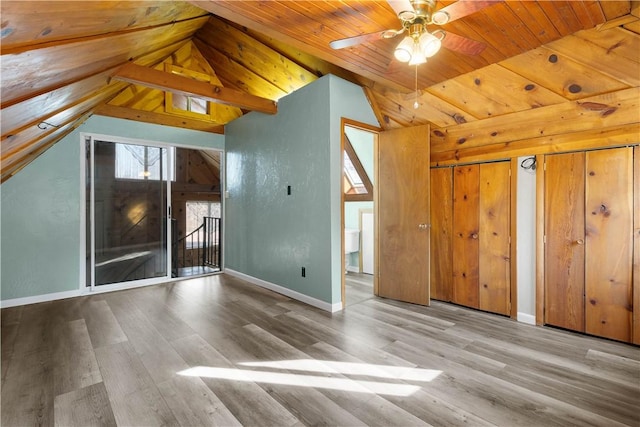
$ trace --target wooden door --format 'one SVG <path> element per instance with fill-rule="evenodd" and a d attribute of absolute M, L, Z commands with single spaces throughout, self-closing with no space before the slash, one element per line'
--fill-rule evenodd
<path fill-rule="evenodd" d="M 451 301 L 453 285 L 452 238 L 453 216 L 453 169 L 448 167 L 431 169 L 430 185 L 431 189 L 431 235 L 430 250 L 431 254 L 430 273 L 430 282 L 431 298 L 444 301 Z"/>
<path fill-rule="evenodd" d="M 632 282 L 633 208 L 633 149 L 629 147 L 586 152 L 585 237 L 585 332 L 595 335 L 623 341 L 631 341 L 632 309 Z"/>
<path fill-rule="evenodd" d="M 479 259 L 478 263 L 479 273 L 479 309 L 505 315 L 510 315 L 511 292 L 510 279 L 510 162 L 505 162 L 480 164 L 479 219 Z"/>
<path fill-rule="evenodd" d="M 571 153 L 546 156 L 545 161 L 545 274 L 544 310 L 545 323 L 577 331 L 584 331 L 584 263 L 585 259 L 584 246 L 584 167 L 585 153 Z"/>
<path fill-rule="evenodd" d="M 378 296 L 424 305 L 429 305 L 429 186 L 429 125 L 409 128 L 403 128 L 379 133 L 379 151 L 377 189 L 379 266 L 378 267 Z"/>
<path fill-rule="evenodd" d="M 452 244 L 453 254 L 453 283 L 452 302 L 474 308 L 479 308 L 479 296 L 478 289 L 479 271 L 478 267 L 479 251 L 479 177 L 480 165 L 457 166 L 454 170 L 453 193 L 453 240 Z"/>

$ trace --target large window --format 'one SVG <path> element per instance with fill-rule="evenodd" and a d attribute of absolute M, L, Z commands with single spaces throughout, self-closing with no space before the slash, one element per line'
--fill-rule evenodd
<path fill-rule="evenodd" d="M 208 217 L 221 218 L 221 209 L 220 202 L 196 201 L 186 201 L 186 230 L 187 234 L 198 228 L 203 222 L 203 217 Z"/>
<path fill-rule="evenodd" d="M 175 148 L 165 148 L 137 145 L 121 144 L 117 144 L 115 152 L 115 179 L 121 179 L 144 180 L 159 180 L 167 178 L 173 182 L 175 179 Z M 169 164 L 169 156 L 174 160 Z M 171 151 L 171 157 L 167 154 Z"/>

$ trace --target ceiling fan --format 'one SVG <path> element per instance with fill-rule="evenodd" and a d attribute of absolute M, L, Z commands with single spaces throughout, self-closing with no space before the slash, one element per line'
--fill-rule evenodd
<path fill-rule="evenodd" d="M 426 62 L 427 58 L 436 54 L 441 46 L 451 50 L 469 55 L 476 55 L 482 52 L 486 46 L 485 44 L 462 36 L 439 29 L 429 32 L 426 26 L 433 25 L 440 26 L 474 13 L 503 0 L 461 0 L 435 11 L 436 0 L 386 0 L 396 13 L 402 24 L 401 29 L 390 29 L 332 41 L 329 46 L 334 49 L 340 49 L 357 45 L 366 42 L 393 38 L 404 33 L 408 33 L 395 49 L 394 54 L 395 58 L 402 62 L 407 62 L 411 65 L 416 65 Z"/>

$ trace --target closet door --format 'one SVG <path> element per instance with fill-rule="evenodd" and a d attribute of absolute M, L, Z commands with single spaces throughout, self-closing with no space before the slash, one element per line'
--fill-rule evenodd
<path fill-rule="evenodd" d="M 507 315 L 510 314 L 511 291 L 510 284 L 510 163 L 506 162 L 480 164 L 479 219 L 479 306 L 481 310 Z"/>
<path fill-rule="evenodd" d="M 457 166 L 454 170 L 453 197 L 453 260 L 453 286 L 452 301 L 468 307 L 479 308 L 479 294 L 478 290 L 479 270 L 478 266 L 479 258 L 479 186 L 480 165 Z"/>
<path fill-rule="evenodd" d="M 633 278 L 634 212 L 634 164 L 632 148 L 618 148 L 585 152 L 546 156 L 545 185 L 545 323 L 620 341 L 632 341 L 633 319 Z"/>
<path fill-rule="evenodd" d="M 633 148 L 619 148 L 587 152 L 586 157 L 586 184 L 585 203 L 586 207 L 585 268 L 585 293 L 586 297 L 585 312 L 585 332 L 595 335 L 623 341 L 631 341 L 632 308 L 631 289 L 632 274 L 633 216 Z"/>
<path fill-rule="evenodd" d="M 430 274 L 431 298 L 444 301 L 451 301 L 453 284 L 452 271 L 453 267 L 452 256 L 453 196 L 453 184 L 452 167 L 431 169 L 431 263 Z"/>
<path fill-rule="evenodd" d="M 584 190 L 584 153 L 571 153 L 546 156 L 545 163 L 545 290 L 545 323 L 577 331 L 584 331 Z"/>

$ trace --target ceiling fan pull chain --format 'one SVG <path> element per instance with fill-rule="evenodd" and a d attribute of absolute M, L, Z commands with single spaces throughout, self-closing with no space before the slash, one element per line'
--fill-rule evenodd
<path fill-rule="evenodd" d="M 414 109 L 418 109 L 419 108 L 418 95 L 418 79 L 417 81 L 418 75 L 418 64 L 416 64 L 415 67 L 415 96 Z"/>

